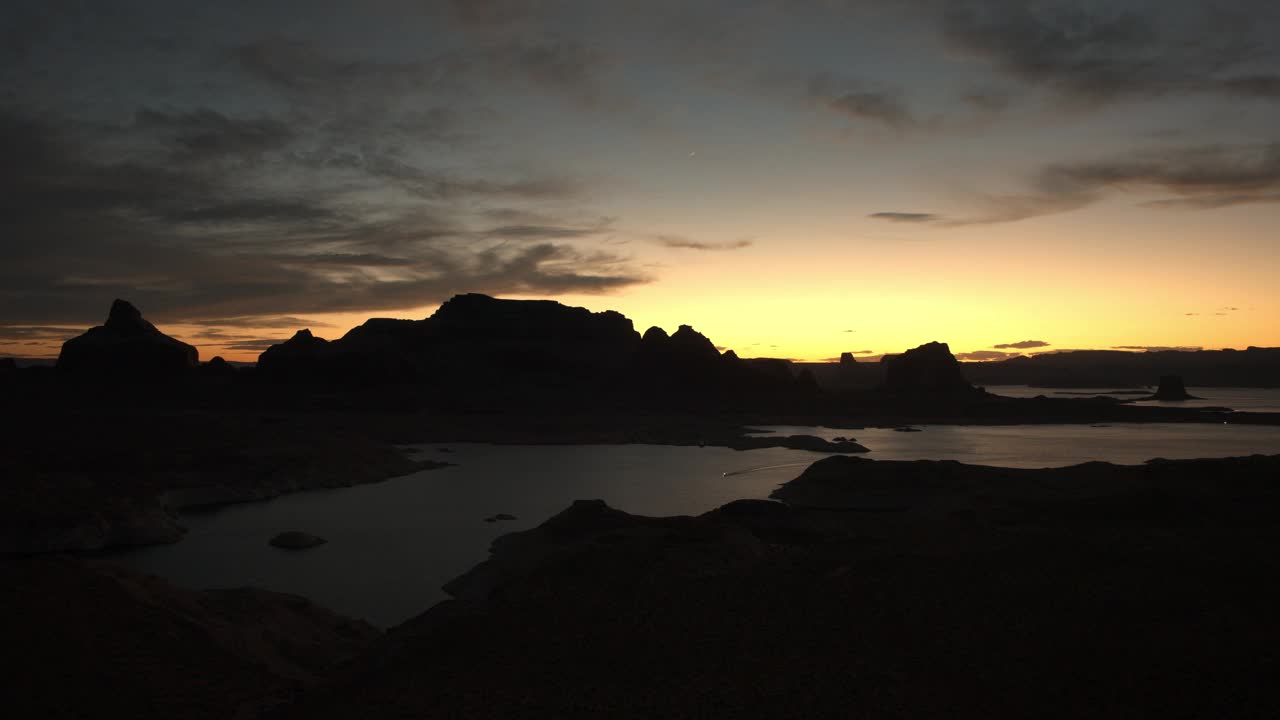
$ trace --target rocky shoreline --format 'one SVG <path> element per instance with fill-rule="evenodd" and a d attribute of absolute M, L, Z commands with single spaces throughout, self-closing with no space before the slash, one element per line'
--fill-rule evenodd
<path fill-rule="evenodd" d="M 1030 421 L 1019 411 L 1014 417 L 995 409 L 987 416 L 959 418 L 919 411 L 868 417 L 758 414 L 711 417 L 683 414 L 485 414 L 184 410 L 140 410 L 125 412 L 86 407 L 78 410 L 32 409 L 32 419 L 3 438 L 0 466 L 8 479 L 0 488 L 0 552 L 16 553 L 96 550 L 179 541 L 183 533 L 177 514 L 185 509 L 264 500 L 286 493 L 375 482 L 449 464 L 443 458 L 412 459 L 404 447 L 420 443 L 485 442 L 500 444 L 654 444 L 727 447 L 739 450 L 778 447 L 833 453 L 867 453 L 868 449 L 852 440 L 836 442 L 805 435 L 757 434 L 756 425 L 823 425 L 853 432 L 862 427 L 907 428 L 917 424 L 1005 424 Z M 1256 424 L 1280 423 L 1280 414 L 1204 411 L 1191 408 L 1139 408 L 1117 403 L 1045 399 L 1032 420 L 1051 422 L 1169 421 Z M 1073 408 L 1082 405 L 1098 407 L 1083 413 Z"/>
<path fill-rule="evenodd" d="M 90 412 L 50 412 L 14 430 L 5 438 L 0 467 L 6 479 L 0 489 L 0 553 L 80 552 L 180 541 L 184 531 L 176 514 L 183 509 L 265 500 L 287 493 L 383 481 L 389 478 L 448 465 L 436 459 L 411 459 L 406 451 L 360 427 L 359 420 L 297 414 L 166 412 Z"/>
<path fill-rule="evenodd" d="M 1280 708 L 1275 649 L 1280 632 L 1271 612 L 1280 595 L 1274 544 L 1280 537 L 1280 455 L 1215 460 L 1155 461 L 1135 467 L 1096 463 L 1046 470 L 1013 470 L 940 462 L 886 462 L 840 456 L 819 461 L 776 493 L 786 502 L 738 501 L 697 517 L 648 518 L 630 515 L 596 501 L 580 501 L 536 528 L 495 540 L 491 558 L 446 586 L 455 598 L 388 632 L 366 656 L 272 717 L 429 716 L 472 717 L 998 717 L 1269 716 Z"/>
<path fill-rule="evenodd" d="M 1180 713 L 1271 716 L 1280 706 L 1274 683 L 1280 632 L 1271 612 L 1280 598 L 1280 562 L 1271 550 L 1280 540 L 1280 455 L 1119 465 L 1096 463 L 1037 470 L 985 467 L 945 461 L 879 461 L 837 454 L 814 463 L 767 500 L 741 500 L 696 517 L 642 518 L 584 499 L 532 529 L 496 539 L 490 558 L 445 586 L 453 598 L 382 634 L 291 597 L 251 590 L 197 593 L 98 562 L 51 555 L 5 558 L 4 616 L 17 633 L 57 627 L 55 634 L 29 641 L 46 654 L 72 652 L 81 659 L 57 676 L 80 691 L 61 697 L 35 664 L 21 708 L 30 714 L 72 714 L 145 703 L 154 716 L 307 718 L 372 717 L 777 717 L 781 716 L 1124 717 Z M 107 656 L 128 659 L 102 675 Z"/>

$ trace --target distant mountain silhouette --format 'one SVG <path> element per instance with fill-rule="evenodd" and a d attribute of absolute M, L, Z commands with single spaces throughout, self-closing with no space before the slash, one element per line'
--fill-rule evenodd
<path fill-rule="evenodd" d="M 597 312 L 545 300 L 510 300 L 469 293 L 447 300 L 432 316 L 422 320 L 371 319 L 339 339 L 328 342 L 303 330 L 286 342 L 270 347 L 259 356 L 258 370 L 271 380 L 322 381 L 350 385 L 375 385 L 401 381 L 435 386 L 442 397 L 486 397 L 489 403 L 506 405 L 554 393 L 556 403 L 575 397 L 597 404 L 613 398 L 630 406 L 649 403 L 669 405 L 701 404 L 712 399 L 736 401 L 806 387 L 786 362 L 741 360 L 733 352 L 720 353 L 710 339 L 683 324 L 671 335 L 656 326 L 639 335 L 630 319 L 614 311 Z"/>
<path fill-rule="evenodd" d="M 259 356 L 258 369 L 274 377 L 319 377 L 365 383 L 441 377 L 447 371 L 470 374 L 483 368 L 502 373 L 491 378 L 499 384 L 513 375 L 568 374 L 591 376 L 621 367 L 641 343 L 629 319 L 616 312 L 596 313 L 550 301 L 501 300 L 478 294 L 458 295 L 443 304 L 431 317 L 421 320 L 370 319 L 333 342 L 318 338 L 303 329 L 284 343 L 270 347 Z"/>
<path fill-rule="evenodd" d="M 981 385 L 1022 384 L 1046 387 L 1146 387 L 1155 383 L 1163 375 L 1179 375 L 1191 386 L 1280 387 L 1280 348 L 1249 347 L 1245 350 L 1158 351 L 1138 352 L 1099 350 L 1046 353 L 1000 361 L 961 363 L 971 381 Z"/>
<path fill-rule="evenodd" d="M 144 378 L 170 376 L 190 372 L 198 366 L 198 352 L 196 348 L 166 335 L 142 317 L 141 312 L 126 300 L 117 299 L 112 303 L 107 322 L 63 343 L 56 367 L 61 371 L 80 374 L 95 374 Z"/>

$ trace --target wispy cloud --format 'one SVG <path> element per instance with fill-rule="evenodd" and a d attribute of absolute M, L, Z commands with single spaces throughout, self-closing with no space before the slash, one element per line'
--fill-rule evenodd
<path fill-rule="evenodd" d="M 998 344 L 991 346 L 998 350 L 1017 349 L 1028 349 L 1048 347 L 1050 343 L 1039 340 L 1025 340 L 1011 343 Z"/>
<path fill-rule="evenodd" d="M 896 92 L 879 88 L 870 87 L 861 82 L 837 79 L 827 74 L 819 74 L 810 79 L 808 86 L 808 98 L 822 108 L 854 120 L 871 122 L 900 130 L 914 126 L 917 122 L 910 110 Z"/>
<path fill-rule="evenodd" d="M 958 360 L 972 362 L 981 362 L 1007 359 L 1020 356 L 1020 353 L 1014 353 L 986 350 L 975 351 L 955 354 Z"/>
<path fill-rule="evenodd" d="M 685 249 L 703 251 L 730 251 L 744 249 L 750 247 L 754 244 L 752 240 L 747 239 L 719 242 L 699 241 L 676 235 L 657 235 L 652 237 L 653 242 L 664 247 L 676 249 Z"/>
<path fill-rule="evenodd" d="M 885 211 L 872 213 L 868 217 L 891 222 L 904 223 L 932 223 L 940 220 L 941 216 L 933 213 L 913 212 L 900 212 Z"/>

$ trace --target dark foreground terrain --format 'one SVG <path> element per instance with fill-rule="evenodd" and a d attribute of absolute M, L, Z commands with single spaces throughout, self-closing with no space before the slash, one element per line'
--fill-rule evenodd
<path fill-rule="evenodd" d="M 3 667 L 7 718 L 211 718 L 253 717 L 271 706 L 287 701 L 369 646 L 378 632 L 364 622 L 340 617 L 300 597 L 249 588 L 196 592 L 177 588 L 161 580 L 102 563 L 64 556 L 0 557 L 0 622 L 5 644 Z"/>
<path fill-rule="evenodd" d="M 776 494 L 790 504 L 743 500 L 697 518 L 639 518 L 593 502 L 579 502 L 541 527 L 497 540 L 490 560 L 448 586 L 456 598 L 391 631 L 370 653 L 328 685 L 280 712 L 287 718 L 406 717 L 1273 717 L 1280 709 L 1279 579 L 1280 455 L 1215 461 L 1158 462 L 1133 468 L 1096 463 L 1058 470 L 1009 470 L 931 462 L 897 463 L 835 457 L 819 462 Z"/>
<path fill-rule="evenodd" d="M 121 710 L 132 716 L 320 718 L 384 717 L 1274 717 L 1280 710 L 1280 622 L 1274 610 L 1280 605 L 1280 455 L 1116 466 L 1099 462 L 1045 471 L 991 468 L 948 462 L 891 462 L 836 456 L 818 462 L 774 494 L 781 501 L 738 501 L 698 517 L 634 517 L 595 501 L 580 501 L 537 528 L 498 539 L 490 559 L 448 585 L 452 599 L 371 641 L 368 627 L 326 613 L 297 598 L 250 590 L 195 593 L 92 562 L 50 554 L 5 560 L 1 616 L 15 666 L 5 673 L 25 690 L 16 702 L 22 716 L 65 717 Z"/>

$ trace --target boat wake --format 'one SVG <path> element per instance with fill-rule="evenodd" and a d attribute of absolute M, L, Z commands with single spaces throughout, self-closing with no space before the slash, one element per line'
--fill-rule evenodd
<path fill-rule="evenodd" d="M 727 477 L 747 474 L 756 472 L 793 467 L 805 467 L 812 463 L 801 462 L 776 465 L 763 466 L 731 471 L 722 473 L 722 477 Z"/>

